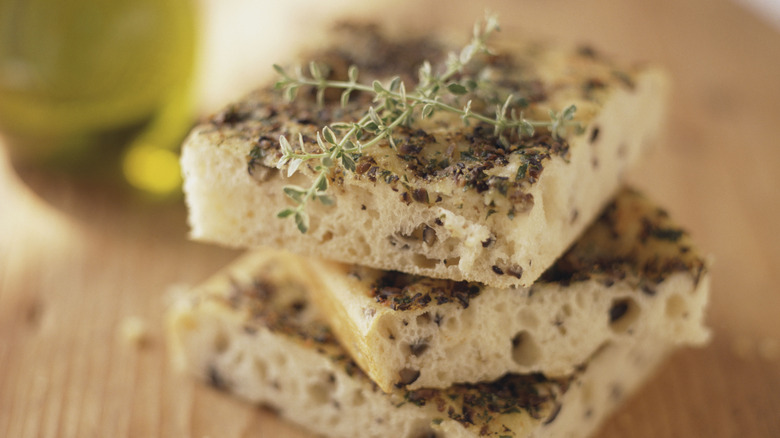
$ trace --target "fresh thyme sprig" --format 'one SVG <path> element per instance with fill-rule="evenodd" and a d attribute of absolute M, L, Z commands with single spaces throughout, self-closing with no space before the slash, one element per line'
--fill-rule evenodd
<path fill-rule="evenodd" d="M 352 93 L 356 91 L 374 94 L 374 103 L 358 121 L 334 123 L 317 133 L 316 142 L 321 152 L 315 153 L 306 152 L 303 136 L 299 134 L 297 150 L 283 135 L 279 139 L 282 156 L 277 165 L 280 170 L 286 165 L 288 178 L 305 162 L 314 160 L 318 163 L 312 169 L 318 174 L 309 189 L 288 185 L 282 190 L 296 205 L 277 213 L 280 218 L 293 216 L 299 230 L 305 234 L 310 226 L 306 207 L 309 201 L 318 200 L 325 205 L 333 204 L 333 199 L 326 195 L 329 174 L 337 164 L 350 171 L 355 171 L 357 159 L 365 148 L 369 148 L 386 139 L 392 148 L 396 148 L 392 130 L 402 125 L 411 126 L 417 118 L 431 118 L 436 111 L 458 114 L 466 126 L 472 120 L 492 125 L 496 136 L 506 143 L 505 132 L 515 132 L 518 137 L 532 136 L 537 128 L 546 127 L 554 137 L 563 136 L 571 126 L 580 127 L 573 120 L 576 108 L 573 104 L 558 113 L 550 109 L 550 121 L 527 120 L 511 106 L 514 97 L 510 94 L 502 105 L 496 107 L 495 118 L 472 111 L 471 99 L 461 108 L 441 101 L 444 90 L 455 98 L 477 90 L 477 82 L 468 78 L 452 81 L 452 77 L 461 72 L 477 54 L 491 54 L 486 41 L 499 27 L 496 16 L 488 15 L 483 23 L 475 23 L 472 40 L 458 53 L 450 53 L 443 73 L 437 75 L 428 61 L 420 66 L 418 85 L 409 93 L 404 83 L 397 75 L 386 85 L 376 80 L 370 85 L 358 82 L 359 71 L 355 65 L 349 68 L 347 81 L 327 80 L 321 65 L 311 62 L 308 76 L 298 67 L 293 76 L 278 65 L 273 66 L 281 78 L 275 86 L 284 90 L 286 97 L 292 101 L 300 87 L 315 87 L 318 104 L 323 105 L 325 90 L 329 88 L 342 89 L 341 105 L 346 106 Z"/>

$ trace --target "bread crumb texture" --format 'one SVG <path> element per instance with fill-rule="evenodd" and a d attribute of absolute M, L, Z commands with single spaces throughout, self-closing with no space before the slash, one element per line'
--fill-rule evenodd
<path fill-rule="evenodd" d="M 313 300 L 323 312 L 334 332 L 361 366 L 383 390 L 390 391 L 393 387 L 422 388 L 443 388 L 459 382 L 476 382 L 498 378 L 506 373 L 543 373 L 548 376 L 570 375 L 605 343 L 631 342 L 634 337 L 654 336 L 678 345 L 702 345 L 710 335 L 703 322 L 710 289 L 706 258 L 696 250 L 688 234 L 659 207 L 635 191 L 625 188 L 603 211 L 598 219 L 585 233 L 531 288 L 498 288 L 463 281 L 459 282 L 308 259 L 305 264 L 322 285 L 311 290 Z"/>
<path fill-rule="evenodd" d="M 235 247 L 275 246 L 344 262 L 432 277 L 479 282 L 495 287 L 530 286 L 595 218 L 618 189 L 627 170 L 656 138 L 665 109 L 666 75 L 655 69 L 620 65 L 590 49 L 560 49 L 537 43 L 516 41 L 496 45 L 494 55 L 481 57 L 462 74 L 486 83 L 485 92 L 473 98 L 472 111 L 490 114 L 511 94 L 513 108 L 529 119 L 548 120 L 548 113 L 574 104 L 584 131 L 556 138 L 541 128 L 530 138 L 508 133 L 503 140 L 485 123 L 463 124 L 458 116 L 441 111 L 408 127 L 400 126 L 393 131 L 394 148 L 386 141 L 365 150 L 356 160 L 355 172 L 337 168 L 328 175 L 328 192 L 336 205 L 307 204 L 310 221 L 308 232 L 302 235 L 292 220 L 277 219 L 276 214 L 291 205 L 281 189 L 289 184 L 308 188 L 316 174 L 312 161 L 306 163 L 291 177 L 275 168 L 282 156 L 278 138 L 302 139 L 305 151 L 319 152 L 315 135 L 327 123 L 355 121 L 371 104 L 371 95 L 355 91 L 345 107 L 339 105 L 339 89 L 326 92 L 322 108 L 315 103 L 313 90 L 302 88 L 291 103 L 270 87 L 261 88 L 228 107 L 194 129 L 183 147 L 182 164 L 192 237 Z M 426 59 L 439 66 L 450 49 L 449 44 L 429 38 L 387 39 L 373 27 L 348 26 L 334 37 L 336 44 L 305 56 L 328 66 L 328 79 L 346 79 L 349 65 L 359 66 L 362 82 L 399 75 L 410 90 L 418 78 L 416 68 Z M 453 105 L 462 107 L 466 101 L 452 101 Z"/>
<path fill-rule="evenodd" d="M 180 299 L 168 313 L 168 326 L 172 349 L 188 370 L 216 388 L 236 394 L 252 402 L 272 406 L 283 417 L 323 436 L 409 437 L 513 437 L 586 435 L 635 388 L 673 346 L 654 337 L 636 338 L 627 343 L 604 345 L 570 375 L 559 378 L 547 378 L 541 374 L 509 375 L 490 382 L 456 385 L 446 389 L 396 389 L 386 394 L 359 368 L 337 341 L 317 310 L 308 300 L 308 290 L 314 285 L 294 274 L 300 268 L 296 258 L 288 259 L 284 252 L 251 254 Z"/>

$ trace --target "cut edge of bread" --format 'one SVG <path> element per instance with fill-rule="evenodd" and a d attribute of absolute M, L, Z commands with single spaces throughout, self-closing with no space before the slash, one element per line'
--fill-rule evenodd
<path fill-rule="evenodd" d="M 494 288 L 478 284 L 438 280 L 313 259 L 299 258 L 320 286 L 312 290 L 311 299 L 319 306 L 337 336 L 359 365 L 387 392 L 401 386 L 411 389 L 427 387 L 443 388 L 458 383 L 495 379 L 504 374 L 540 372 L 552 377 L 570 374 L 604 343 L 631 342 L 633 338 L 651 335 L 677 345 L 702 346 L 710 337 L 704 322 L 710 287 L 708 260 L 697 251 L 690 236 L 657 205 L 633 189 L 624 189 L 567 253 L 532 288 Z"/>
<path fill-rule="evenodd" d="M 169 342 L 177 366 L 215 387 L 254 403 L 270 406 L 282 417 L 318 435 L 334 437 L 353 436 L 407 438 L 436 437 L 544 437 L 587 436 L 630 394 L 644 381 L 674 346 L 668 342 L 654 337 L 636 338 L 621 344 L 607 343 L 571 375 L 557 379 L 549 379 L 539 375 L 509 375 L 499 380 L 471 385 L 458 385 L 445 389 L 396 390 L 389 394 L 385 393 L 360 371 L 340 346 L 329 338 L 314 306 L 309 306 L 305 296 L 306 284 L 285 282 L 291 279 L 286 274 L 272 278 L 264 277 L 264 286 L 245 282 L 248 278 L 241 263 L 255 263 L 255 259 L 241 262 L 227 273 L 221 273 L 205 285 L 180 295 L 167 315 Z M 264 309 L 271 296 L 286 300 L 278 314 Z M 266 259 L 262 262 L 279 266 L 279 259 Z M 270 286 L 277 292 L 263 295 Z"/>
<path fill-rule="evenodd" d="M 327 207 L 314 201 L 307 206 L 311 220 L 308 233 L 302 235 L 293 220 L 279 220 L 276 214 L 291 205 L 282 188 L 290 184 L 308 188 L 315 174 L 302 166 L 292 178 L 274 168 L 273 158 L 256 167 L 253 176 L 248 170 L 250 152 L 262 135 L 276 140 L 279 134 L 262 131 L 262 118 L 228 126 L 208 122 L 196 128 L 185 143 L 181 159 L 192 238 L 233 247 L 252 248 L 263 246 L 281 247 L 301 254 L 439 278 L 474 281 L 497 287 L 530 286 L 581 233 L 618 190 L 626 172 L 657 139 L 664 119 L 669 82 L 663 70 L 647 67 L 620 77 L 631 84 L 626 86 L 616 75 L 606 76 L 603 101 L 589 102 L 577 94 L 593 77 L 564 78 L 549 86 L 556 90 L 542 106 L 558 108 L 577 101 L 585 128 L 583 135 L 567 135 L 568 152 L 562 156 L 554 155 L 542 161 L 543 171 L 537 181 L 523 189 L 523 195 L 534 200 L 530 209 L 507 213 L 497 207 L 497 213 L 491 214 L 490 202 L 504 202 L 493 188 L 483 193 L 468 193 L 440 182 L 426 187 L 426 202 L 413 201 L 416 194 L 395 179 L 393 184 L 347 172 L 341 182 L 330 181 L 329 193 L 336 205 Z M 267 116 L 266 89 L 231 107 Z M 562 76 L 569 55 L 552 54 L 538 68 L 546 74 Z M 523 162 L 512 155 L 504 166 L 490 170 L 489 175 L 514 180 Z M 447 142 L 447 130 L 437 134 L 440 145 Z M 314 129 L 300 126 L 288 129 Z M 289 139 L 298 136 L 287 131 Z"/>

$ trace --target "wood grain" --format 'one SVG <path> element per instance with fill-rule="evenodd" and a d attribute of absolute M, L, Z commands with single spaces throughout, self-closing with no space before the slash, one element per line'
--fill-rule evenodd
<path fill-rule="evenodd" d="M 561 0 L 512 2 L 494 1 L 488 6 L 501 14 L 505 34 L 536 34 L 566 42 L 585 41 L 618 57 L 655 61 L 668 67 L 676 83 L 667 139 L 631 177 L 633 182 L 665 205 L 715 259 L 712 303 L 708 318 L 715 335 L 708 348 L 677 352 L 644 389 L 603 426 L 602 437 L 780 437 L 780 293 L 780 172 L 780 142 L 776 139 L 780 105 L 780 33 L 726 0 L 565 2 Z M 237 256 L 237 252 L 187 241 L 186 216 L 182 203 L 153 204 L 123 192 L 33 170 L 21 172 L 21 180 L 0 156 L 0 437 L 154 437 L 308 437 L 306 433 L 279 421 L 271 412 L 244 404 L 174 373 L 168 363 L 162 321 L 167 292 L 173 284 L 196 284 Z M 423 6 L 434 15 L 398 6 L 385 16 L 419 26 L 445 23 L 453 29 L 466 29 L 485 6 L 436 0 Z M 129 317 L 141 318 L 149 332 L 138 345 L 121 336 L 122 325 Z"/>

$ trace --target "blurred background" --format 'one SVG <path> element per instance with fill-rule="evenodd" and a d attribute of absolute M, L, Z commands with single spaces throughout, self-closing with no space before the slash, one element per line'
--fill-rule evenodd
<path fill-rule="evenodd" d="M 67 2 L 2 0 L 0 16 L 0 129 L 17 167 L 40 167 L 105 179 L 118 178 L 138 190 L 162 196 L 176 192 L 180 181 L 175 150 L 198 116 L 224 105 L 268 77 L 272 60 L 290 58 L 300 40 L 321 28 L 337 11 L 366 9 L 355 2 L 340 0 L 325 3 L 304 1 L 275 2 L 236 0 L 221 1 L 205 0 L 90 0 Z"/>
<path fill-rule="evenodd" d="M 664 205 L 714 259 L 712 298 L 708 320 L 715 333 L 710 347 L 677 353 L 649 387 L 606 425 L 602 436 L 780 437 L 780 223 L 780 142 L 777 138 L 780 89 L 780 0 L 513 0 L 473 1 L 241 0 L 0 0 L 0 436 L 139 436 L 302 437 L 306 435 L 275 420 L 273 415 L 225 398 L 176 375 L 168 367 L 162 322 L 166 291 L 175 283 L 195 284 L 231 261 L 238 251 L 189 242 L 177 159 L 180 143 L 194 123 L 273 76 L 272 64 L 290 62 L 302 46 L 317 45 L 336 20 L 348 16 L 421 31 L 444 32 L 466 41 L 473 23 L 487 8 L 500 14 L 503 38 L 534 37 L 569 44 L 589 44 L 618 59 L 659 64 L 669 69 L 674 85 L 666 138 L 630 176 L 630 182 Z M 130 344 L 116 337 L 129 323 L 144 342 Z"/>
<path fill-rule="evenodd" d="M 242 96 L 259 83 L 270 79 L 270 64 L 293 57 L 303 43 L 320 40 L 332 19 L 341 16 L 372 16 L 382 8 L 385 21 L 403 21 L 414 27 L 448 24 L 452 30 L 485 5 L 452 8 L 442 5 L 433 18 L 426 13 L 409 14 L 410 9 L 425 12 L 427 7 L 388 1 L 360 2 L 352 0 L 313 1 L 201 0 L 82 0 L 74 2 L 3 0 L 0 10 L 0 133 L 17 167 L 33 166 L 122 181 L 140 191 L 161 196 L 177 193 L 180 181 L 176 160 L 176 149 L 195 120 Z M 546 37 L 574 41 L 595 36 L 579 18 L 580 25 L 561 29 L 515 19 L 510 15 L 504 24 Z M 780 0 L 732 0 L 765 23 L 780 28 Z M 665 49 L 671 41 L 649 31 L 646 40 Z M 493 2 L 499 9 L 523 11 L 524 5 L 513 6 L 508 2 Z M 629 44 L 610 48 L 616 54 L 635 52 Z M 555 1 L 561 18 L 565 20 L 568 3 Z M 660 58 L 651 52 L 647 59 Z"/>

